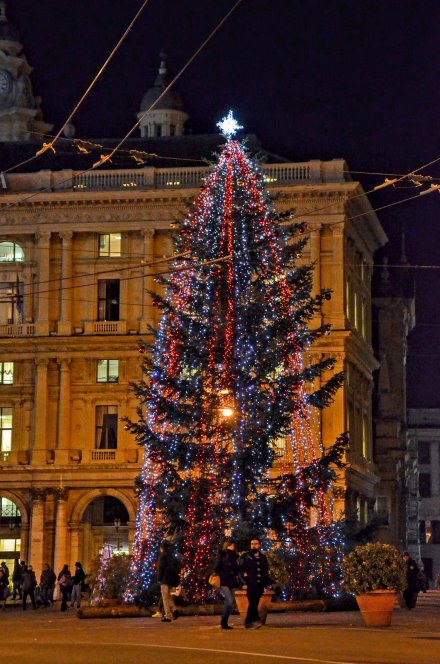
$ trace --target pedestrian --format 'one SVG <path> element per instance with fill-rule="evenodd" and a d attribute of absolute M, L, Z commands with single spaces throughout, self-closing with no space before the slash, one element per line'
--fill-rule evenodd
<path fill-rule="evenodd" d="M 0 569 L 0 603 L 3 610 L 6 608 L 6 601 L 8 597 L 9 593 L 9 587 L 8 578 L 2 567 Z"/>
<path fill-rule="evenodd" d="M 46 607 L 53 604 L 53 596 L 55 585 L 56 579 L 56 575 L 47 562 L 44 566 L 40 579 L 40 586 L 42 605 Z"/>
<path fill-rule="evenodd" d="M 403 593 L 403 597 L 408 610 L 415 608 L 417 600 L 418 594 L 420 591 L 421 587 L 419 575 L 419 569 L 415 561 L 410 557 L 409 553 L 405 551 L 402 555 L 402 557 L 406 565 L 406 573 L 407 587 Z"/>
<path fill-rule="evenodd" d="M 81 563 L 76 561 L 75 566 L 75 571 L 72 582 L 71 606 L 75 607 L 75 600 L 77 603 L 77 608 L 80 608 L 81 602 L 81 597 L 82 589 L 86 576 Z"/>
<path fill-rule="evenodd" d="M 247 596 L 249 604 L 245 622 L 245 628 L 258 628 L 262 626 L 262 622 L 258 610 L 258 604 L 265 588 L 269 581 L 268 561 L 266 556 L 260 551 L 261 545 L 260 541 L 258 537 L 253 537 L 250 543 L 250 549 L 242 558 L 240 562 L 240 571 L 246 585 Z"/>
<path fill-rule="evenodd" d="M 219 551 L 215 565 L 214 572 L 220 576 L 220 586 L 219 591 L 223 596 L 225 601 L 220 624 L 223 630 L 229 630 L 233 629 L 228 623 L 229 617 L 231 613 L 235 599 L 235 590 L 242 585 L 239 575 L 240 571 L 238 561 L 238 556 L 235 549 L 235 542 L 231 539 L 226 539 L 222 547 Z"/>
<path fill-rule="evenodd" d="M 29 596 L 32 603 L 33 609 L 37 609 L 35 598 L 35 590 L 37 583 L 35 573 L 31 565 L 29 565 L 23 573 L 22 578 L 22 606 L 25 611 L 27 607 L 27 597 Z"/>
<path fill-rule="evenodd" d="M 169 622 L 178 618 L 178 612 L 171 591 L 174 587 L 178 586 L 180 581 L 180 562 L 177 553 L 172 550 L 169 542 L 165 539 L 160 546 L 159 550 L 160 554 L 158 559 L 157 570 L 158 580 L 160 584 L 164 610 L 164 616 L 161 621 L 164 622 Z"/>
<path fill-rule="evenodd" d="M 69 568 L 67 564 L 65 564 L 59 574 L 57 578 L 59 584 L 59 588 L 61 593 L 61 598 L 62 598 L 60 610 L 63 612 L 67 610 L 67 605 L 68 595 L 71 587 L 71 583 L 72 577 Z"/>
<path fill-rule="evenodd" d="M 9 585 L 9 569 L 4 561 L 1 563 L 1 567 L 7 580 L 7 581 Z"/>
<path fill-rule="evenodd" d="M 18 593 L 18 597 L 21 601 L 22 597 L 21 586 L 23 570 L 17 559 L 16 559 L 14 563 L 14 567 L 12 575 L 13 590 L 13 594 L 12 599 L 15 600 Z"/>

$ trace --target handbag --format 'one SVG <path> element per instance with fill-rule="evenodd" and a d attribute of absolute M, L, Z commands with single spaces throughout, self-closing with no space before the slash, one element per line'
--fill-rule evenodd
<path fill-rule="evenodd" d="M 220 576 L 216 573 L 212 573 L 209 577 L 208 581 L 209 585 L 210 585 L 215 588 L 220 588 L 221 584 Z"/>

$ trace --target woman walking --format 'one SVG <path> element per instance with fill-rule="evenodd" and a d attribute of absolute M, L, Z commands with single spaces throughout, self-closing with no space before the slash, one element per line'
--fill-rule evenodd
<path fill-rule="evenodd" d="M 231 613 L 235 599 L 235 590 L 243 585 L 240 581 L 239 573 L 238 556 L 235 550 L 235 542 L 231 539 L 226 539 L 223 544 L 222 548 L 220 549 L 214 570 L 220 577 L 220 593 L 223 595 L 225 602 L 220 625 L 223 630 L 229 630 L 233 629 L 228 623 L 229 617 Z"/>

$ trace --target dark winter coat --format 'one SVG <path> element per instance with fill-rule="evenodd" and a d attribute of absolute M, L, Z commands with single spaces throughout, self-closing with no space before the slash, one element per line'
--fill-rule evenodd
<path fill-rule="evenodd" d="M 171 550 L 167 550 L 159 555 L 157 566 L 157 574 L 159 583 L 164 585 L 175 586 L 179 585 L 180 579 L 180 563 L 176 555 Z"/>
<path fill-rule="evenodd" d="M 84 582 L 86 575 L 82 567 L 80 568 L 75 568 L 75 573 L 72 581 L 73 585 L 77 585 Z"/>
<path fill-rule="evenodd" d="M 27 592 L 30 591 L 36 587 L 37 583 L 35 573 L 33 570 L 27 570 L 23 573 L 22 582 L 22 590 Z"/>
<path fill-rule="evenodd" d="M 0 600 L 2 600 L 7 599 L 8 591 L 8 579 L 5 574 L 1 574 L 0 577 Z"/>
<path fill-rule="evenodd" d="M 5 563 L 4 562 L 1 566 L 2 570 L 3 570 L 4 574 L 9 581 L 9 569 Z"/>
<path fill-rule="evenodd" d="M 419 574 L 419 569 L 416 563 L 413 559 L 409 558 L 406 563 L 407 567 L 406 575 L 408 587 L 407 588 L 408 591 L 417 592 L 421 591 L 421 584 Z"/>
<path fill-rule="evenodd" d="M 242 556 L 240 563 L 240 573 L 248 587 L 262 586 L 265 587 L 269 582 L 269 570 L 267 557 L 259 551 L 259 554 L 250 551 Z"/>
<path fill-rule="evenodd" d="M 45 569 L 42 573 L 40 579 L 40 586 L 49 588 L 54 587 L 56 579 L 56 576 L 53 570 L 49 569 Z"/>
<path fill-rule="evenodd" d="M 229 549 L 224 549 L 219 551 L 218 557 L 215 564 L 214 571 L 220 576 L 221 586 L 226 586 L 232 589 L 234 588 L 238 588 L 243 584 L 239 577 L 240 571 L 238 561 L 238 556 L 235 550 Z"/>
<path fill-rule="evenodd" d="M 12 577 L 12 581 L 15 583 L 21 583 L 22 579 L 23 571 L 22 567 L 20 565 L 16 565 L 13 570 Z"/>

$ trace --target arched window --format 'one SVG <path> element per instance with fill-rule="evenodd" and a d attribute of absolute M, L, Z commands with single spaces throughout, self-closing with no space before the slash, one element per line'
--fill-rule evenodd
<path fill-rule="evenodd" d="M 24 261 L 24 254 L 23 250 L 21 246 L 13 242 L 8 241 L 0 242 L 0 262 L 15 262 Z"/>

